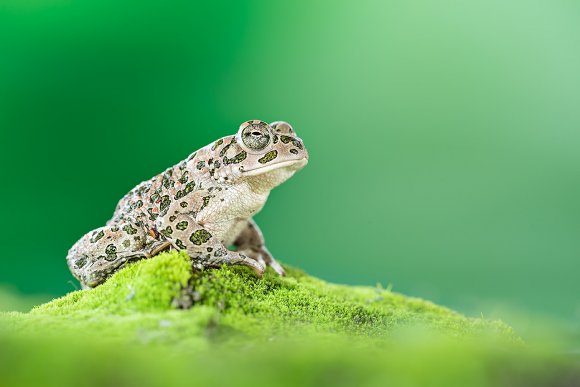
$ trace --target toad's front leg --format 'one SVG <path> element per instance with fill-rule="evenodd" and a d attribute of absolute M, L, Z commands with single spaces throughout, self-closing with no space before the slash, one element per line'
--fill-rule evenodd
<path fill-rule="evenodd" d="M 273 268 L 280 276 L 285 276 L 286 274 L 283 268 L 274 258 L 266 247 L 263 235 L 257 224 L 253 220 L 249 220 L 247 225 L 237 238 L 234 244 L 236 247 L 237 251 L 254 259 L 255 260 Z"/>
<path fill-rule="evenodd" d="M 166 216 L 162 218 L 157 227 L 158 231 L 178 250 L 185 250 L 189 256 L 193 259 L 194 263 L 202 267 L 220 267 L 224 264 L 231 265 L 244 265 L 250 267 L 260 277 L 265 270 L 265 266 L 261 263 L 242 254 L 228 250 L 224 244 L 220 241 L 215 239 L 213 235 L 205 228 L 196 222 L 192 216 L 185 214 L 175 214 L 177 215 Z"/>

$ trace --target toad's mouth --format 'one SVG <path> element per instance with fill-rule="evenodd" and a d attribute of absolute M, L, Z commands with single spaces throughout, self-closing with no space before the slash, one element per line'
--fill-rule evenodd
<path fill-rule="evenodd" d="M 242 166 L 240 169 L 242 176 L 246 176 L 248 177 L 260 175 L 275 170 L 281 169 L 285 169 L 290 172 L 294 172 L 299 170 L 305 166 L 308 162 L 308 158 L 306 157 L 301 159 L 282 161 L 265 166 L 252 169 L 248 170 L 244 170 Z"/>

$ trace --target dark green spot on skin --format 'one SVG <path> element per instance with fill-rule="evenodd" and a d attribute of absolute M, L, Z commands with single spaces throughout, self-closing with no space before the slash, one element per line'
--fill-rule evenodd
<path fill-rule="evenodd" d="M 224 143 L 223 139 L 219 139 L 221 140 L 216 141 L 212 147 L 212 151 L 215 151 L 217 148 L 218 147 Z"/>
<path fill-rule="evenodd" d="M 185 197 L 185 193 L 184 190 L 180 190 L 179 192 L 178 190 L 175 196 L 175 199 L 179 199 L 183 197 L 184 195 Z"/>
<path fill-rule="evenodd" d="M 200 209 L 200 211 L 204 209 L 209 203 L 211 198 L 210 196 L 205 196 L 207 197 L 203 197 L 203 203 Z"/>
<path fill-rule="evenodd" d="M 116 253 L 116 246 L 114 244 L 110 244 L 106 247 L 105 252 L 108 255 Z"/>
<path fill-rule="evenodd" d="M 138 200 L 136 203 L 136 207 L 139 208 L 143 206 L 143 202 L 142 200 Z"/>
<path fill-rule="evenodd" d="M 130 240 L 124 240 L 123 243 L 122 243 L 125 248 L 131 247 L 130 246 L 130 242 L 131 244 Z"/>
<path fill-rule="evenodd" d="M 178 223 L 177 222 L 176 229 L 177 229 L 182 231 L 188 228 L 188 222 L 186 221 L 182 221 Z"/>
<path fill-rule="evenodd" d="M 299 153 L 297 149 L 291 149 L 290 152 L 291 153 L 295 155 L 297 155 Z"/>
<path fill-rule="evenodd" d="M 208 247 L 207 250 L 207 252 L 212 252 L 213 250 L 213 248 L 212 247 Z"/>
<path fill-rule="evenodd" d="M 195 186 L 195 182 L 191 181 L 193 182 L 190 182 L 186 185 L 184 190 L 185 194 L 188 194 L 194 190 Z"/>
<path fill-rule="evenodd" d="M 280 139 L 282 142 L 282 143 L 286 144 L 292 141 L 292 137 L 287 136 L 283 135 L 282 136 L 281 134 Z"/>
<path fill-rule="evenodd" d="M 95 243 L 99 240 L 104 237 L 104 233 L 101 229 L 95 236 L 93 233 L 93 236 L 90 241 L 91 243 Z"/>
<path fill-rule="evenodd" d="M 151 195 L 150 200 L 151 204 L 152 203 L 158 200 L 160 196 L 159 193 L 155 192 L 155 193 Z"/>
<path fill-rule="evenodd" d="M 275 150 L 272 150 L 267 153 L 261 158 L 257 161 L 260 162 L 258 163 L 265 164 L 277 158 L 278 154 L 279 153 Z"/>
<path fill-rule="evenodd" d="M 189 161 L 196 157 L 197 153 L 198 152 L 195 152 L 189 156 L 188 161 Z"/>
<path fill-rule="evenodd" d="M 152 208 L 150 208 L 146 211 L 149 213 L 149 219 L 153 221 L 157 219 L 158 215 L 153 213 L 152 210 Z"/>
<path fill-rule="evenodd" d="M 274 135 L 273 138 L 273 144 L 276 144 L 277 143 L 279 139 L 277 135 Z"/>
<path fill-rule="evenodd" d="M 166 237 L 170 237 L 173 232 L 173 228 L 172 230 L 171 226 L 167 226 L 165 229 L 161 230 L 161 234 L 165 236 Z"/>
<path fill-rule="evenodd" d="M 300 141 L 296 140 L 294 140 L 292 141 L 293 145 L 301 150 L 303 149 L 303 145 Z"/>
<path fill-rule="evenodd" d="M 208 231 L 204 229 L 200 229 L 191 234 L 190 239 L 190 240 L 194 245 L 198 245 L 198 246 L 210 240 L 212 236 Z"/>
<path fill-rule="evenodd" d="M 117 226 L 113 226 L 111 229 L 112 232 L 117 232 L 119 231 L 119 227 Z"/>
<path fill-rule="evenodd" d="M 169 188 L 171 185 L 170 179 L 170 175 L 167 173 L 166 172 L 163 176 L 163 181 L 162 183 L 165 188 Z"/>
<path fill-rule="evenodd" d="M 175 243 L 180 249 L 185 250 L 186 248 L 185 244 L 180 240 L 178 239 L 176 239 Z"/>
<path fill-rule="evenodd" d="M 187 207 L 188 205 L 188 203 L 186 202 L 180 202 L 180 206 L 183 208 Z"/>
<path fill-rule="evenodd" d="M 79 269 L 83 267 L 84 267 L 87 261 L 87 257 L 82 257 L 75 261 L 75 266 L 78 270 Z"/>
<path fill-rule="evenodd" d="M 188 171 L 185 171 L 183 175 L 180 177 L 178 181 L 183 184 L 185 184 L 188 180 L 189 176 L 188 178 Z"/>
<path fill-rule="evenodd" d="M 175 221 L 176 217 L 177 216 L 173 216 L 173 215 L 169 217 L 170 222 L 171 222 Z"/>
<path fill-rule="evenodd" d="M 224 156 L 230 147 L 236 142 L 235 139 L 236 138 L 232 138 L 231 142 L 225 146 L 224 146 L 220 152 L 219 157 L 224 157 Z"/>
<path fill-rule="evenodd" d="M 201 161 L 199 162 L 198 162 L 196 167 L 199 171 L 200 170 L 204 167 L 205 167 L 205 161 Z"/>
<path fill-rule="evenodd" d="M 221 163 L 218 161 L 217 160 L 214 164 L 214 168 L 217 169 L 219 169 L 221 167 Z"/>
<path fill-rule="evenodd" d="M 105 252 L 107 255 L 105 258 L 105 260 L 109 261 L 113 261 L 117 259 L 117 255 L 116 253 L 117 249 L 115 245 L 114 244 L 110 244 L 106 247 Z"/>
<path fill-rule="evenodd" d="M 160 215 L 165 215 L 171 203 L 171 199 L 170 199 L 169 195 L 165 195 L 161 198 L 160 209 Z"/>
<path fill-rule="evenodd" d="M 244 151 L 242 151 L 232 158 L 230 159 L 229 160 L 226 156 L 224 159 L 224 164 L 228 165 L 231 164 L 236 164 L 246 159 L 247 155 L 248 154 Z"/>
<path fill-rule="evenodd" d="M 137 233 L 137 229 L 136 229 L 129 224 L 127 225 L 126 225 L 122 228 L 127 234 L 132 235 L 136 234 Z"/>

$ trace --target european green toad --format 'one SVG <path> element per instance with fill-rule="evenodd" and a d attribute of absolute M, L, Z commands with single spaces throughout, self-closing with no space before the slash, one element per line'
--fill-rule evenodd
<path fill-rule="evenodd" d="M 218 267 L 224 264 L 249 266 L 260 277 L 268 265 L 280 275 L 285 274 L 283 269 L 266 248 L 262 234 L 252 217 L 262 209 L 272 189 L 285 181 L 307 164 L 309 156 L 303 142 L 295 133 L 291 125 L 280 121 L 269 124 L 258 120 L 243 122 L 236 135 L 224 137 L 191 154 L 188 158 L 158 175 L 138 185 L 120 200 L 112 217 L 107 224 L 86 234 L 69 250 L 67 261 L 71 271 L 84 287 L 96 287 L 129 262 L 151 257 L 167 249 L 186 250 L 196 268 Z M 227 246 L 234 246 L 234 252 Z"/>

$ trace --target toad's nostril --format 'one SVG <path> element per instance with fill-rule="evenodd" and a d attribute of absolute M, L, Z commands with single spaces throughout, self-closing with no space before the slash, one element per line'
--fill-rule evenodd
<path fill-rule="evenodd" d="M 253 134 L 252 135 L 256 136 L 260 136 L 263 134 L 260 132 L 255 131 L 251 133 Z"/>

